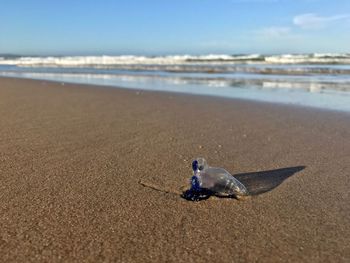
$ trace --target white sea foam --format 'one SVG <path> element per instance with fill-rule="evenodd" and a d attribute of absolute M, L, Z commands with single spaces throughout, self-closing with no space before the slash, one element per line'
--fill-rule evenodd
<path fill-rule="evenodd" d="M 76 56 L 54 57 L 24 57 L 5 59 L 0 60 L 0 64 L 5 65 L 30 66 L 60 66 L 65 67 L 69 66 L 102 65 L 164 65 L 178 65 L 190 63 L 213 62 L 231 62 L 245 60 L 249 61 L 260 56 L 258 55 L 237 56 L 225 55 L 214 55 L 192 56 L 188 55 L 166 56 L 151 57 L 141 56 L 134 56 L 130 55 L 128 56 Z"/>
<path fill-rule="evenodd" d="M 314 53 L 316 54 L 308 55 L 297 55 L 287 54 L 283 55 L 269 56 L 265 57 L 265 61 L 268 63 L 275 64 L 330 64 L 350 64 L 350 54 L 336 54 L 338 53 L 333 54 L 329 53 L 330 54 L 324 54 Z"/>
<path fill-rule="evenodd" d="M 203 60 L 208 61 L 227 60 L 231 58 L 231 56 L 225 55 L 219 55 L 195 56 L 184 55 L 180 56 L 163 56 L 157 57 L 135 56 L 77 56 L 55 57 L 22 57 L 14 59 L 8 59 L 0 61 L 0 64 L 6 65 L 29 66 L 59 66 L 63 67 L 82 66 L 99 66 L 103 65 L 107 66 L 118 65 L 164 65 L 164 64 L 169 65 L 177 64 L 179 65 L 184 64 L 188 61 L 199 61 Z"/>
<path fill-rule="evenodd" d="M 125 55 L 126 56 L 88 56 L 38 57 L 12 57 L 8 58 L 0 57 L 0 65 L 10 65 L 30 67 L 109 67 L 125 65 L 184 65 L 233 64 L 350 64 L 350 54 L 316 54 L 305 55 L 291 54 L 264 56 L 259 54 L 243 55 L 208 55 L 196 56 L 186 55 L 164 56 L 157 56 L 153 57 Z"/>

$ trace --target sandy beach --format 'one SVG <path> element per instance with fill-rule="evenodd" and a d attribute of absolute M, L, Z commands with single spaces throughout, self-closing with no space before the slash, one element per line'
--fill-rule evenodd
<path fill-rule="evenodd" d="M 253 262 L 350 262 L 350 114 L 299 107 L 228 99 L 157 92 L 151 92 L 20 79 L 0 78 L 0 261 L 5 262 Z M 228 198 L 213 197 L 197 202 L 186 201 L 180 195 L 190 183 L 192 159 L 199 156 L 205 157 L 210 165 L 224 167 L 247 185 L 253 196 L 244 201 Z"/>

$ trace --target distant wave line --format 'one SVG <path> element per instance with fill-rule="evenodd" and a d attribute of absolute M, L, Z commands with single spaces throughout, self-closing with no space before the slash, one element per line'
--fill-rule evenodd
<path fill-rule="evenodd" d="M 55 67 L 84 66 L 92 66 L 99 67 L 106 66 L 129 65 L 196 65 L 217 64 L 221 65 L 232 64 L 303 64 L 323 64 L 327 65 L 340 64 L 350 65 L 350 54 L 344 53 L 316 53 L 312 54 L 293 54 L 271 55 L 250 54 L 246 55 L 204 55 L 198 56 L 186 55 L 164 56 L 131 56 L 133 55 L 123 56 L 52 56 L 48 57 L 8 56 L 0 56 L 0 65 L 14 65 L 19 66 L 42 67 L 48 66 Z"/>

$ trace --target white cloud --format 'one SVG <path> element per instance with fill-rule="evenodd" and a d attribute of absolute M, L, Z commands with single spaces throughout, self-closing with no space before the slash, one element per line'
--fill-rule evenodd
<path fill-rule="evenodd" d="M 345 20 L 350 18 L 350 14 L 344 14 L 329 16 L 320 16 L 316 14 L 312 13 L 306 13 L 308 14 L 303 14 L 295 16 L 293 20 L 294 25 L 301 27 L 303 29 L 319 29 L 325 27 L 334 22 L 339 21 Z"/>
<path fill-rule="evenodd" d="M 275 38 L 288 37 L 291 35 L 291 28 L 287 27 L 273 26 L 271 27 L 267 27 L 260 29 L 262 30 L 257 31 L 257 35 L 261 37 L 271 38 Z"/>

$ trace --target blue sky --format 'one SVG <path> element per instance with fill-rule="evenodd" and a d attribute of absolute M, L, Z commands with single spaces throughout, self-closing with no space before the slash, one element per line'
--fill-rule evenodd
<path fill-rule="evenodd" d="M 2 0 L 0 4 L 0 53 L 7 53 L 49 55 L 68 54 L 66 55 L 119 54 L 143 54 L 147 55 L 170 54 L 245 53 L 297 53 L 320 52 L 350 52 L 350 0 L 172 0 L 55 0 Z"/>

